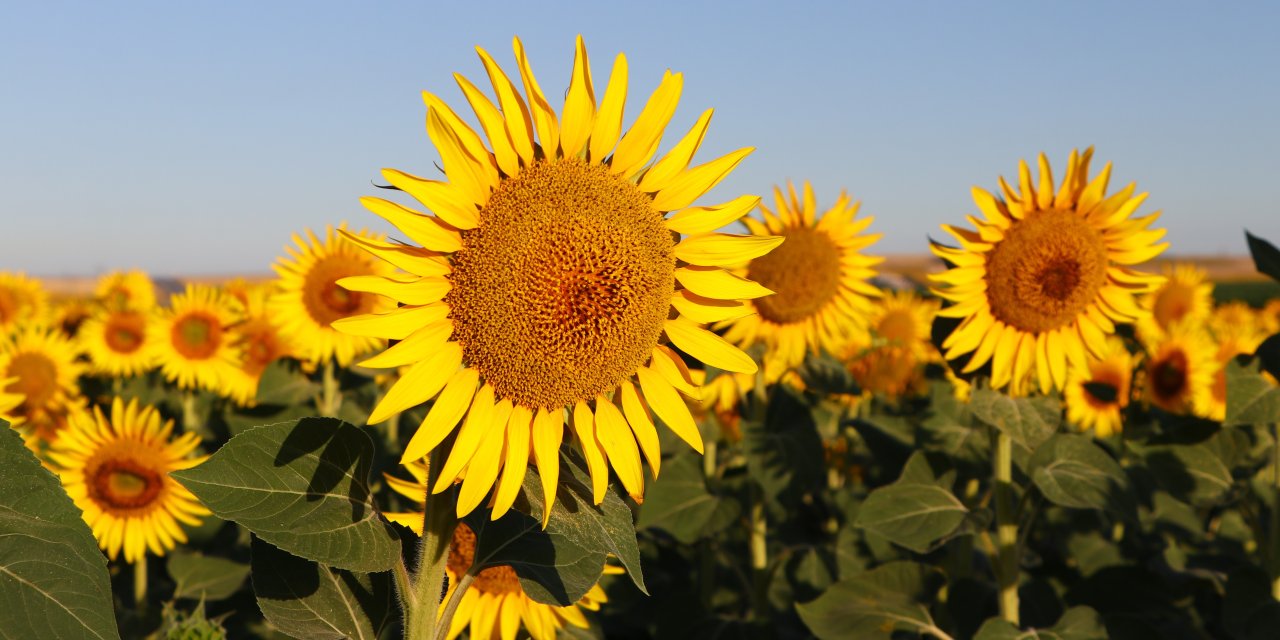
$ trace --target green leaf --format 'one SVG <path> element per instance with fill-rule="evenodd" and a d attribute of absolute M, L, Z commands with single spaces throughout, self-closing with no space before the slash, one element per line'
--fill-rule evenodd
<path fill-rule="evenodd" d="M 119 638 L 114 613 L 106 560 L 80 513 L 56 477 L 42 466 L 7 422 L 0 419 L 0 636 L 7 638 Z"/>
<path fill-rule="evenodd" d="M 742 420 L 743 443 L 750 476 L 759 483 L 767 497 L 789 503 L 795 501 L 805 492 L 819 487 L 826 476 L 823 465 L 814 463 L 823 459 L 823 449 L 810 409 L 789 389 L 783 385 L 774 385 L 768 394 L 769 402 L 764 420 Z"/>
<path fill-rule="evenodd" d="M 1226 384 L 1227 390 L 1225 426 L 1260 425 L 1280 422 L 1280 388 L 1263 376 L 1259 371 L 1259 364 L 1256 360 L 1245 367 L 1233 360 L 1227 363 L 1226 372 Z"/>
<path fill-rule="evenodd" d="M 1280 250 L 1268 241 L 1254 236 L 1246 231 L 1246 239 L 1257 270 L 1275 280 L 1280 282 Z"/>
<path fill-rule="evenodd" d="M 1128 485 L 1128 479 L 1119 465 L 1100 447 L 1084 436 L 1059 433 L 1036 449 L 1029 463 L 1030 475 L 1036 486 L 1049 501 L 1064 507 L 1095 509 L 1104 509 L 1124 518 L 1136 518 L 1136 503 Z"/>
<path fill-rule="evenodd" d="M 290 406 L 310 404 L 320 392 L 320 385 L 314 382 L 301 372 L 296 362 L 283 358 L 270 362 L 262 373 L 255 399 L 258 405 Z"/>
<path fill-rule="evenodd" d="M 248 575 L 250 569 L 248 565 L 221 558 L 183 550 L 177 550 L 171 553 L 167 561 L 167 569 L 176 586 L 174 597 L 198 599 L 206 601 L 215 601 L 229 597 L 238 590 Z"/>
<path fill-rule="evenodd" d="M 1203 444 L 1195 445 L 1169 445 L 1153 447 L 1145 453 L 1145 462 L 1159 485 L 1175 497 L 1195 505 L 1206 506 L 1214 503 L 1234 484 L 1231 472 L 1221 460 Z"/>
<path fill-rule="evenodd" d="M 528 470 L 517 503 L 521 510 L 513 509 L 496 521 L 489 521 L 489 510 L 475 510 L 464 520 L 478 536 L 473 566 L 476 570 L 491 566 L 508 565 L 513 567 L 526 594 L 537 602 L 565 606 L 575 603 L 599 580 L 608 554 L 616 557 L 637 588 L 646 593 L 631 509 L 616 493 L 608 491 L 602 505 L 593 505 L 589 477 L 576 462 L 562 456 L 560 484 L 546 529 L 542 529 L 539 519 L 527 513 L 542 514 L 544 507 L 543 494 L 537 470 L 532 467 Z"/>
<path fill-rule="evenodd" d="M 208 460 L 195 468 L 171 473 L 220 518 L 237 522 L 270 543 L 296 555 L 336 568 L 365 572 L 386 571 L 399 561 L 402 546 L 393 528 L 375 510 L 367 478 L 373 455 L 373 443 L 362 430 L 332 418 L 305 418 L 298 421 L 257 427 L 232 438 Z"/>
<path fill-rule="evenodd" d="M 1048 629 L 1033 629 L 1021 630 L 1008 622 L 997 618 L 988 619 L 974 636 L 974 640 L 1104 640 L 1109 636 L 1097 612 L 1088 607 L 1080 606 L 1070 609 L 1062 615 L 1057 624 Z"/>
<path fill-rule="evenodd" d="M 708 491 L 701 467 L 702 457 L 690 452 L 684 452 L 663 462 L 662 473 L 645 491 L 645 501 L 639 511 L 637 528 L 653 528 L 665 531 L 684 544 L 693 544 L 705 536 L 714 532 L 707 529 L 736 519 L 741 509 L 736 501 L 715 495 Z"/>
<path fill-rule="evenodd" d="M 872 491 L 860 508 L 855 525 L 886 537 L 897 544 L 919 553 L 927 552 L 939 541 L 955 532 L 968 512 L 964 504 L 949 491 L 934 484 L 896 483 Z"/>
<path fill-rule="evenodd" d="M 376 640 L 382 631 L 395 617 L 396 603 L 389 573 L 365 573 L 351 572 L 326 566 L 289 554 L 255 536 L 251 544 L 253 585 L 258 604 L 268 622 L 289 635 L 307 640 L 338 640 L 346 638 L 361 640 Z"/>
<path fill-rule="evenodd" d="M 917 633 L 924 633 L 937 628 L 929 612 L 929 607 L 945 578 L 935 569 L 915 562 L 892 562 L 837 583 L 813 601 L 796 605 L 797 612 L 813 634 L 822 640 L 873 638 L 889 638 L 895 630 Z"/>
<path fill-rule="evenodd" d="M 1061 422 L 1061 404 L 1056 398 L 1042 396 L 1014 398 L 990 389 L 978 389 L 973 392 L 970 404 L 973 415 L 981 421 L 1006 433 L 1018 444 L 1034 450 L 1051 437 L 1057 430 Z"/>

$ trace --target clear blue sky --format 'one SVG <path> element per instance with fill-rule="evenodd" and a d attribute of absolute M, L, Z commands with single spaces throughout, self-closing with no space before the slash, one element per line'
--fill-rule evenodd
<path fill-rule="evenodd" d="M 1098 158 L 1115 162 L 1113 186 L 1135 181 L 1151 195 L 1142 211 L 1161 210 L 1175 253 L 1245 253 L 1244 227 L 1280 243 L 1280 4 L 1029 2 L 708 3 L 686 1 L 610 3 L 104 2 L 87 3 L 5 2 L 0 11 L 0 267 L 42 275 L 97 273 L 105 269 L 139 267 L 161 275 L 266 271 L 295 231 L 342 220 L 386 230 L 357 204 L 385 166 L 429 174 L 437 157 L 425 133 L 420 90 L 431 89 L 466 112 L 450 74 L 457 70 L 480 84 L 486 79 L 472 46 L 483 45 L 514 73 L 510 40 L 520 34 L 544 90 L 557 97 L 567 85 L 575 34 L 584 34 L 600 86 L 617 51 L 627 52 L 631 71 L 632 116 L 667 68 L 685 72 L 685 90 L 673 127 L 681 135 L 704 108 L 717 108 L 700 159 L 748 145 L 759 148 L 707 200 L 768 191 L 777 181 L 810 179 L 827 205 L 843 186 L 862 202 L 884 238 L 872 251 L 919 254 L 942 222 L 963 223 L 972 184 L 995 189 L 997 175 L 1015 175 L 1017 161 L 1045 150 L 1059 173 L 1071 148 L 1096 144 Z"/>

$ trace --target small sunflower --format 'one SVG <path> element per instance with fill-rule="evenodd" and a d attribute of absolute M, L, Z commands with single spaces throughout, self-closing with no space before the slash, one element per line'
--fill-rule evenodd
<path fill-rule="evenodd" d="M 1145 373 L 1146 397 L 1156 406 L 1173 413 L 1194 413 L 1203 415 L 1211 403 L 1211 398 L 1216 353 L 1214 344 L 1202 327 L 1193 323 L 1181 322 L 1169 326 L 1163 339 L 1149 347 Z"/>
<path fill-rule="evenodd" d="M 1215 307 L 1205 323 L 1214 335 L 1231 336 L 1248 336 L 1262 332 L 1261 320 L 1253 308 L 1245 302 L 1239 301 L 1233 301 Z"/>
<path fill-rule="evenodd" d="M 1258 324 L 1263 330 L 1264 334 L 1270 335 L 1280 333 L 1280 298 L 1276 298 L 1268 301 L 1258 313 Z"/>
<path fill-rule="evenodd" d="M 50 321 L 53 326 L 57 327 L 64 336 L 74 340 L 83 324 L 93 313 L 93 308 L 89 302 L 80 298 L 67 298 L 58 301 L 54 304 L 50 314 Z"/>
<path fill-rule="evenodd" d="M 243 308 L 237 300 L 210 286 L 199 284 L 188 284 L 184 293 L 171 295 L 170 308 L 159 310 L 152 316 L 148 330 L 155 338 L 157 361 L 166 379 L 177 384 L 180 389 L 207 389 L 223 395 L 230 393 L 226 382 L 237 370 L 239 354 L 230 328 L 242 318 Z"/>
<path fill-rule="evenodd" d="M 282 331 L 280 321 L 270 314 L 268 306 L 270 287 L 263 285 L 247 285 L 242 288 L 227 289 L 234 296 L 244 304 L 245 313 L 242 320 L 232 328 L 232 340 L 240 354 L 236 372 L 229 377 L 226 383 L 231 398 L 241 406 L 253 406 L 261 377 L 268 365 L 277 359 L 296 356 L 299 350 L 290 338 Z"/>
<path fill-rule="evenodd" d="M 269 302 L 271 315 L 280 322 L 283 333 L 299 346 L 301 358 L 315 365 L 335 358 L 339 366 L 347 366 L 357 356 L 385 346 L 385 340 L 377 337 L 348 335 L 336 330 L 331 326 L 334 321 L 364 314 L 390 312 L 396 308 L 395 301 L 385 296 L 346 289 L 336 282 L 344 278 L 391 277 L 396 271 L 392 265 L 369 255 L 342 234 L 348 234 L 343 223 L 337 230 L 327 226 L 323 241 L 308 229 L 304 238 L 295 234 L 292 239 L 298 248 L 286 247 L 290 258 L 280 258 L 273 267 L 279 276 L 276 293 Z M 349 236 L 377 243 L 381 238 L 361 230 Z"/>
<path fill-rule="evenodd" d="M 67 492 L 79 508 L 102 548 L 113 561 L 122 551 L 126 562 L 137 563 L 148 550 L 159 557 L 188 539 L 179 525 L 200 526 L 200 517 L 211 514 L 192 494 L 169 476 L 170 472 L 189 468 L 202 462 L 205 457 L 191 455 L 200 444 L 200 438 L 192 432 L 173 438 L 173 421 L 162 421 L 158 411 L 151 407 L 141 407 L 136 399 L 126 403 L 118 397 L 112 401 L 110 419 L 98 408 L 73 414 L 68 426 L 53 444 L 49 455 Z"/>
<path fill-rule="evenodd" d="M 115 377 L 130 377 L 146 372 L 155 367 L 154 331 L 149 330 L 149 316 L 146 312 L 125 308 L 101 307 L 91 318 L 85 321 L 77 337 L 80 350 L 88 355 L 90 370 L 97 374 Z"/>
<path fill-rule="evenodd" d="M 1068 421 L 1084 429 L 1092 429 L 1098 437 L 1107 437 L 1122 430 L 1122 412 L 1129 402 L 1131 381 L 1133 372 L 1133 358 L 1121 340 L 1113 336 L 1107 339 L 1103 357 L 1090 359 L 1088 370 L 1072 369 L 1064 393 Z"/>
<path fill-rule="evenodd" d="M 1207 272 L 1191 263 L 1173 263 L 1162 268 L 1166 280 L 1157 289 L 1141 298 L 1139 304 L 1152 315 L 1141 319 L 1137 325 L 1139 335 L 1147 342 L 1158 340 L 1168 326 L 1180 321 L 1201 322 L 1208 318 L 1213 308 L 1213 284 L 1207 281 Z"/>
<path fill-rule="evenodd" d="M 22 273 L 15 273 L 0 271 L 0 336 L 13 330 L 23 322 L 43 319 L 47 310 L 47 294 L 40 281 L 29 277 Z"/>
<path fill-rule="evenodd" d="M 884 296 L 873 303 L 869 321 L 871 335 L 884 341 L 890 345 L 907 349 L 917 356 L 922 362 L 928 359 L 934 353 L 931 341 L 932 322 L 940 306 L 940 301 L 935 298 L 924 298 L 912 291 L 887 291 Z"/>
<path fill-rule="evenodd" d="M 752 299 L 748 305 L 755 313 L 722 323 L 729 326 L 724 337 L 744 348 L 761 341 L 766 345 L 766 377 L 770 383 L 802 362 L 807 352 L 835 351 L 854 333 L 864 332 L 872 310 L 871 299 L 881 294 L 868 280 L 876 274 L 873 267 L 884 260 L 880 257 L 864 255 L 860 252 L 880 238 L 881 234 L 860 235 L 873 221 L 875 217 L 856 218 L 860 204 L 842 192 L 834 205 L 819 217 L 813 188 L 805 181 L 800 198 L 791 183 L 786 194 L 775 186 L 776 213 L 761 205 L 762 221 L 746 216 L 742 220 L 756 237 L 782 236 L 786 240 L 776 249 L 747 263 L 746 276 L 773 291 L 774 295 Z"/>
<path fill-rule="evenodd" d="M 386 243 L 343 232 L 346 239 L 410 273 L 404 276 L 347 277 L 339 283 L 349 291 L 383 294 L 403 303 L 397 310 L 336 321 L 333 325 L 345 333 L 400 341 L 362 366 L 385 368 L 412 365 L 373 411 L 371 425 L 432 398 L 437 398 L 403 454 L 404 463 L 423 458 L 461 425 L 433 492 L 442 491 L 463 476 L 457 512 L 468 514 L 493 490 L 493 519 L 510 509 L 531 458 L 540 469 L 548 517 L 558 482 L 560 445 L 568 421 L 588 464 L 596 503 L 603 500 L 611 466 L 631 497 L 643 499 L 643 454 L 656 476 L 661 460 L 653 413 L 699 452 L 703 440 L 680 393 L 698 397 L 682 357 L 662 343 L 669 341 L 690 356 L 724 370 L 754 373 L 756 366 L 746 354 L 701 326 L 750 312 L 742 300 L 769 294 L 769 290 L 722 268 L 764 255 L 782 239 L 712 233 L 747 213 L 759 200 L 748 195 L 715 207 L 688 207 L 732 170 L 752 149 L 745 148 L 699 166 L 689 166 L 712 116 L 709 109 L 667 155 L 654 160 L 661 136 L 678 102 L 684 76 L 668 72 L 628 132 L 620 137 L 628 74 L 625 56 L 618 55 L 603 99 L 597 103 L 585 48 L 579 37 L 565 108 L 558 120 L 533 76 L 519 38 L 513 42 L 521 76 L 514 83 L 482 48 L 478 51 L 500 102 L 496 106 L 460 74 L 456 77 L 487 136 L 489 145 L 436 96 L 426 93 L 428 134 L 441 155 L 448 183 L 386 169 L 383 178 L 433 211 L 433 216 L 375 197 L 361 202 L 422 246 Z"/>
<path fill-rule="evenodd" d="M 1200 403 L 1196 412 L 1212 420 L 1220 421 L 1225 420 L 1227 387 L 1226 382 L 1226 365 L 1237 356 L 1244 354 L 1253 354 L 1267 336 L 1252 322 L 1247 323 L 1221 324 L 1213 331 L 1213 341 L 1216 345 L 1211 393 L 1199 395 Z"/>
<path fill-rule="evenodd" d="M 513 567 L 502 565 L 479 570 L 455 613 L 447 639 L 452 640 L 469 627 L 470 638 L 513 640 L 522 626 L 534 640 L 553 640 L 566 623 L 585 629 L 590 627 L 581 609 L 596 611 L 608 598 L 597 583 L 580 601 L 565 608 L 538 603 L 525 596 Z M 383 512 L 388 519 L 407 527 L 421 536 L 424 519 L 423 507 L 427 496 L 427 468 L 418 460 L 404 465 L 414 479 L 410 481 L 388 474 L 383 474 L 390 488 L 419 506 L 417 511 L 403 512 Z M 460 579 L 472 565 L 477 537 L 467 524 L 459 523 L 452 538 L 446 568 L 449 586 L 441 605 L 452 597 Z M 621 569 L 606 565 L 605 574 L 619 574 Z"/>
<path fill-rule="evenodd" d="M 930 276 L 937 284 L 933 293 L 952 303 L 938 315 L 962 320 L 942 344 L 946 360 L 972 354 L 963 371 L 969 373 L 991 363 L 991 386 L 1023 392 L 1026 381 L 1038 380 L 1041 391 L 1065 387 L 1069 367 L 1088 369 L 1087 354 L 1100 355 L 1117 322 L 1133 322 L 1147 315 L 1134 298 L 1160 285 L 1161 277 L 1129 269 L 1163 252 L 1168 243 L 1155 244 L 1165 233 L 1163 229 L 1148 229 L 1160 212 L 1131 219 L 1147 194 L 1134 195 L 1134 184 L 1110 196 L 1105 196 L 1112 169 L 1109 162 L 1091 182 L 1087 176 L 1093 148 L 1079 155 L 1073 150 L 1062 185 L 1056 189 L 1046 156 L 1040 154 L 1038 185 L 1025 161 L 1019 164 L 1019 191 L 1000 178 L 1003 200 L 976 186 L 972 195 L 985 220 L 967 216 L 976 231 L 942 225 L 960 244 L 959 249 L 933 243 L 932 251 L 949 265 L 948 271 Z"/>
<path fill-rule="evenodd" d="M 9 412 L 15 426 L 20 426 L 48 442 L 65 423 L 67 413 L 82 403 L 79 393 L 78 380 L 84 366 L 76 361 L 76 351 L 72 343 L 54 328 L 41 324 L 31 324 L 19 328 L 6 339 L 0 339 L 0 380 L 9 380 L 8 384 L 0 389 L 0 393 L 22 395 L 23 401 Z"/>
<path fill-rule="evenodd" d="M 145 272 L 134 270 L 132 271 L 116 271 L 100 277 L 96 285 L 94 298 L 103 307 L 113 310 L 132 310 L 146 312 L 151 310 L 156 304 L 155 284 Z"/>
<path fill-rule="evenodd" d="M 920 358 L 919 350 L 911 346 L 887 343 L 869 345 L 855 341 L 846 346 L 841 358 L 850 374 L 861 390 L 863 400 L 872 396 L 880 396 L 892 401 L 923 392 L 925 383 L 923 372 L 924 360 Z M 856 402 L 848 402 L 851 407 L 856 406 Z"/>

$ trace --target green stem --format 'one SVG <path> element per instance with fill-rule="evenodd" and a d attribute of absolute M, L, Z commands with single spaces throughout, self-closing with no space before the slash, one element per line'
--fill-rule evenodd
<path fill-rule="evenodd" d="M 768 618 L 768 601 L 767 592 L 768 582 L 767 531 L 767 525 L 765 516 L 763 491 L 753 484 L 751 491 L 751 502 L 749 540 L 750 557 L 755 595 L 755 614 L 758 619 L 763 620 Z"/>
<path fill-rule="evenodd" d="M 204 435 L 205 422 L 204 417 L 198 409 L 197 404 L 196 390 L 189 390 L 184 393 L 182 398 L 183 426 L 185 432 Z"/>
<path fill-rule="evenodd" d="M 466 591 L 471 585 L 476 576 L 470 571 L 463 575 L 441 614 L 440 619 L 437 624 L 435 630 L 435 638 L 446 638 L 452 624 L 452 620 L 461 601 Z"/>
<path fill-rule="evenodd" d="M 999 606 L 1001 618 L 1015 626 L 1019 626 L 1019 604 L 1018 593 L 1019 569 L 1017 544 L 1018 540 L 1017 516 L 1014 505 L 1014 494 L 1012 482 L 1012 441 L 1009 435 L 996 429 L 993 465 L 993 487 L 996 511 L 996 539 L 998 559 L 996 569 L 999 592 Z"/>
<path fill-rule="evenodd" d="M 338 379 L 335 370 L 334 362 L 332 358 L 325 362 L 322 380 L 322 392 L 317 404 L 317 409 L 322 416 L 331 417 L 337 417 L 342 401 Z"/>
<path fill-rule="evenodd" d="M 709 610 L 716 584 L 715 582 L 716 570 L 714 542 L 710 537 L 699 540 L 699 593 L 703 606 Z M 714 440 L 705 443 L 704 448 L 703 467 L 704 479 L 709 489 L 716 476 L 718 467 L 718 442 Z"/>
<path fill-rule="evenodd" d="M 1280 423 L 1272 423 L 1271 428 L 1273 439 L 1273 497 L 1270 512 L 1270 521 L 1269 534 L 1272 586 L 1273 599 L 1280 600 Z"/>
<path fill-rule="evenodd" d="M 418 571 L 414 577 L 405 617 L 407 640 L 436 640 L 445 636 L 436 634 L 438 624 L 448 631 L 451 616 L 437 619 L 437 615 L 444 591 L 446 576 L 445 571 L 451 539 L 457 523 L 454 512 L 453 491 L 448 491 L 435 495 L 428 495 L 425 505 L 423 533 L 419 547 Z M 440 455 L 443 448 L 438 447 L 425 461 L 427 466 L 427 488 L 433 487 L 444 459 Z"/>
<path fill-rule="evenodd" d="M 144 552 L 138 561 L 134 564 L 134 593 L 135 605 L 139 611 L 144 611 L 146 607 L 147 577 L 147 554 Z"/>

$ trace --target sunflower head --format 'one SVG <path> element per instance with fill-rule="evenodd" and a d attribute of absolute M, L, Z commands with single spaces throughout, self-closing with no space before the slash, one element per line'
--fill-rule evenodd
<path fill-rule="evenodd" d="M 1088 177 L 1092 148 L 1081 154 L 1072 151 L 1062 184 L 1056 187 L 1045 155 L 1039 156 L 1039 181 L 1034 181 L 1028 164 L 1020 162 L 1017 188 L 1000 178 L 1001 198 L 975 186 L 972 193 L 983 218 L 967 217 L 974 230 L 942 225 L 960 244 L 956 248 L 933 243 L 933 252 L 950 266 L 945 272 L 929 276 L 937 283 L 933 292 L 952 304 L 938 314 L 962 320 L 941 345 L 948 361 L 970 354 L 964 372 L 973 372 L 990 363 L 992 386 L 1020 393 L 1034 380 L 1042 391 L 1065 386 L 1069 368 L 1088 369 L 1087 353 L 1097 356 L 1104 351 L 1106 335 L 1113 332 L 1117 322 L 1133 322 L 1146 315 L 1134 297 L 1159 285 L 1162 278 L 1130 269 L 1160 253 L 1168 243 L 1156 243 L 1164 234 L 1164 229 L 1148 229 L 1160 213 L 1132 217 L 1147 194 L 1134 195 L 1134 184 L 1111 195 L 1106 194 L 1111 171 L 1110 163 L 1093 179 Z"/>
<path fill-rule="evenodd" d="M 86 320 L 77 336 L 77 341 L 82 352 L 88 355 L 90 368 L 95 373 L 115 377 L 129 377 L 148 371 L 154 366 L 156 353 L 154 335 L 149 329 L 150 315 L 145 312 L 129 309 L 116 309 L 102 307 Z"/>
<path fill-rule="evenodd" d="M 22 273 L 15 273 L 0 271 L 0 335 L 11 331 L 25 321 L 39 320 L 44 318 L 47 311 L 47 294 L 40 281 L 29 277 Z"/>
<path fill-rule="evenodd" d="M 239 355 L 231 328 L 243 318 L 243 308 L 238 301 L 213 287 L 201 284 L 188 284 L 184 292 L 172 295 L 169 309 L 160 310 L 153 314 L 148 331 L 154 335 L 158 363 L 166 379 L 184 389 L 207 389 L 223 395 L 229 395 L 230 388 L 226 382 L 235 372 Z"/>
<path fill-rule="evenodd" d="M 138 562 L 148 550 L 159 557 L 187 539 L 178 522 L 198 527 L 201 517 L 211 514 L 192 494 L 169 476 L 170 472 L 196 466 L 205 458 L 191 455 L 201 443 L 199 437 L 191 432 L 174 438 L 172 421 L 162 421 L 158 411 L 132 400 L 128 402 L 114 398 L 109 416 L 98 409 L 76 412 L 50 449 L 49 455 L 68 493 L 79 508 L 102 548 L 113 560 L 123 552 L 125 562 Z"/>
<path fill-rule="evenodd" d="M 93 314 L 94 309 L 87 300 L 76 297 L 61 299 L 54 303 L 50 318 L 50 322 L 66 337 L 73 340 L 77 337 L 79 331 L 84 322 Z"/>
<path fill-rule="evenodd" d="M 232 340 L 239 354 L 237 372 L 229 378 L 230 397 L 242 406 L 252 406 L 263 373 L 269 364 L 280 358 L 296 357 L 300 350 L 290 337 L 281 328 L 281 321 L 271 315 L 269 309 L 270 287 L 265 285 L 244 284 L 244 285 L 223 288 L 243 304 L 244 314 L 241 321 L 231 328 Z"/>
<path fill-rule="evenodd" d="M 421 459 L 461 425 L 433 492 L 462 479 L 459 514 L 475 509 L 493 489 L 494 518 L 510 509 L 531 458 L 540 469 L 548 517 L 558 481 L 558 453 L 567 423 L 589 466 L 595 500 L 602 501 L 612 467 L 631 496 L 641 499 L 645 478 L 641 455 L 657 474 L 661 460 L 654 414 L 699 451 L 702 439 L 682 396 L 699 396 L 683 358 L 667 342 L 688 356 L 727 371 L 755 372 L 752 359 L 702 326 L 750 312 L 743 300 L 767 294 L 768 290 L 723 268 L 763 256 L 782 239 L 713 233 L 753 209 L 759 198 L 745 196 L 719 206 L 689 207 L 752 151 L 744 148 L 702 165 L 690 164 L 712 116 L 708 110 L 665 157 L 656 154 L 683 87 L 683 75 L 668 72 L 626 133 L 622 133 L 628 74 L 626 58 L 619 54 L 602 98 L 597 100 L 585 46 L 579 38 L 564 109 L 557 115 L 533 75 L 522 42 L 513 41 L 519 76 L 510 78 L 484 49 L 478 51 L 497 100 L 496 104 L 463 76 L 455 76 L 483 131 L 476 132 L 436 95 L 426 92 L 427 132 L 439 152 L 447 181 L 430 180 L 392 169 L 382 171 L 386 180 L 430 210 L 430 214 L 379 198 L 362 198 L 365 207 L 395 225 L 412 244 L 394 244 L 342 231 L 342 237 L 407 274 L 344 277 L 338 284 L 353 294 L 388 296 L 395 310 L 336 320 L 333 326 L 353 336 L 400 341 L 362 365 L 377 368 L 409 367 L 374 410 L 371 424 L 435 397 L 434 405 L 402 455 L 405 462 Z"/>
<path fill-rule="evenodd" d="M 21 425 L 44 440 L 50 440 L 65 423 L 67 413 L 82 402 L 79 394 L 78 379 L 84 368 L 77 360 L 75 347 L 57 330 L 44 324 L 31 324 L 18 329 L 7 338 L 0 340 L 0 380 L 9 380 L 0 390 L 2 394 L 22 396 L 22 402 L 8 412 L 15 426 Z"/>
<path fill-rule="evenodd" d="M 1211 332 L 1216 336 L 1236 336 L 1243 337 L 1262 334 L 1263 330 L 1258 315 L 1252 307 L 1243 301 L 1231 301 L 1216 307 L 1209 316 L 1206 323 Z"/>
<path fill-rule="evenodd" d="M 913 352 L 922 360 L 932 353 L 931 330 L 935 314 L 940 306 L 940 301 L 935 298 L 924 298 L 913 291 L 887 291 L 883 297 L 875 301 L 869 318 L 870 332 L 873 337 L 887 344 L 904 348 Z"/>
<path fill-rule="evenodd" d="M 799 196 L 793 184 L 788 184 L 786 193 L 780 188 L 774 188 L 775 209 L 760 205 L 762 220 L 748 217 L 742 220 L 756 237 L 781 236 L 786 240 L 770 253 L 751 260 L 744 268 L 747 276 L 775 293 L 750 301 L 755 313 L 727 322 L 726 338 L 744 347 L 759 342 L 766 344 L 766 371 L 771 383 L 786 370 L 801 364 L 806 353 L 836 350 L 853 335 L 865 332 L 872 309 L 871 299 L 879 296 L 879 290 L 868 282 L 882 258 L 865 255 L 861 251 L 879 239 L 881 234 L 862 234 L 875 218 L 870 216 L 856 217 L 860 204 L 842 192 L 832 207 L 819 213 L 813 188 L 806 181 Z"/>
<path fill-rule="evenodd" d="M 1164 266 L 1163 273 L 1166 279 L 1157 289 L 1141 298 L 1141 305 L 1152 314 L 1139 325 L 1140 329 L 1156 337 L 1169 326 L 1185 319 L 1191 322 L 1201 321 L 1210 315 L 1213 305 L 1213 284 L 1207 281 L 1207 272 L 1192 263 L 1175 263 Z"/>
<path fill-rule="evenodd" d="M 100 277 L 95 288 L 95 300 L 103 307 L 114 310 L 132 310 L 148 312 L 156 305 L 155 284 L 145 272 L 138 270 L 131 271 L 115 271 Z"/>
<path fill-rule="evenodd" d="M 1091 429 L 1099 437 L 1106 437 L 1121 430 L 1123 425 L 1122 412 L 1129 402 L 1131 393 L 1130 386 L 1133 373 L 1133 358 L 1122 340 L 1113 336 L 1108 338 L 1103 357 L 1090 357 L 1088 370 L 1072 370 L 1064 394 L 1068 420 L 1083 429 Z"/>
<path fill-rule="evenodd" d="M 1145 370 L 1145 396 L 1153 404 L 1167 411 L 1174 413 L 1205 415 L 1211 403 L 1213 378 L 1215 367 L 1215 345 L 1203 327 L 1195 323 L 1183 321 L 1170 325 L 1163 339 L 1147 348 L 1148 352 Z"/>

